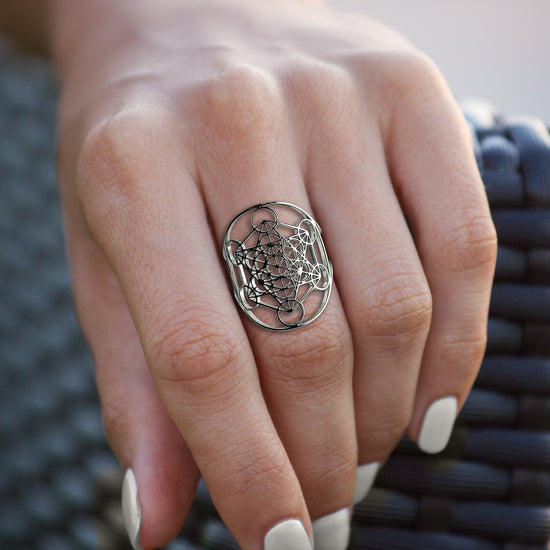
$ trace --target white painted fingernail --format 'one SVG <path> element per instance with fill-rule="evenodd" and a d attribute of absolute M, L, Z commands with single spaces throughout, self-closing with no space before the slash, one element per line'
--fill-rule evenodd
<path fill-rule="evenodd" d="M 456 417 L 457 411 L 457 399 L 453 396 L 448 396 L 433 402 L 427 410 L 425 414 L 418 442 L 420 449 L 427 453 L 437 453 L 443 450 L 448 444 Z"/>
<path fill-rule="evenodd" d="M 122 509 L 126 530 L 132 546 L 135 550 L 141 550 L 140 539 L 140 535 L 142 523 L 142 517 L 141 508 L 138 496 L 137 483 L 132 469 L 128 469 L 125 474 L 122 489 Z"/>
<path fill-rule="evenodd" d="M 345 550 L 348 546 L 351 528 L 351 517 L 349 508 L 344 508 L 332 514 L 319 518 L 312 523 L 313 529 L 314 546 L 315 550 Z"/>
<path fill-rule="evenodd" d="M 264 550 L 312 550 L 312 544 L 302 522 L 297 519 L 289 519 L 281 522 L 272 527 L 266 534 L 264 538 Z"/>
<path fill-rule="evenodd" d="M 354 505 L 364 499 L 370 491 L 380 467 L 379 462 L 373 462 L 368 464 L 362 465 L 357 468 L 356 480 L 354 497 L 352 503 Z"/>

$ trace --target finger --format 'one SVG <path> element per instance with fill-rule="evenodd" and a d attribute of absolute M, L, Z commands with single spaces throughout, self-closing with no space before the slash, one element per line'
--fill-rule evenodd
<path fill-rule="evenodd" d="M 417 246 L 432 293 L 434 308 L 431 328 L 424 355 L 413 415 L 409 432 L 426 452 L 438 452 L 446 446 L 457 413 L 464 401 L 477 374 L 485 348 L 488 307 L 496 254 L 496 236 L 483 186 L 476 166 L 469 132 L 462 116 L 443 80 L 431 62 L 420 56 L 402 75 L 411 82 L 417 97 L 424 97 L 426 101 L 420 102 L 408 95 L 394 107 L 391 132 L 388 137 L 387 147 L 392 175 L 414 235 Z"/>
<path fill-rule="evenodd" d="M 186 441 L 207 484 L 218 511 L 243 548 L 260 548 L 265 541 L 266 548 L 282 535 L 294 537 L 294 548 L 309 548 L 309 518 L 299 484 L 262 399 L 254 359 L 220 270 L 219 253 L 212 241 L 201 197 L 180 151 L 181 126 L 173 123 L 173 113 L 160 112 L 155 106 L 144 104 L 129 108 L 90 137 L 81 156 L 81 176 L 79 187 L 86 217 L 93 234 L 113 266 L 126 296 L 155 384 L 165 406 Z"/>
<path fill-rule="evenodd" d="M 272 418 L 299 480 L 312 519 L 325 518 L 314 523 L 315 547 L 323 548 L 321 539 L 331 523 L 342 524 L 340 547 L 346 547 L 349 531 L 349 515 L 347 510 L 352 499 L 356 456 L 356 445 L 353 408 L 352 379 L 353 350 L 347 322 L 338 294 L 335 289 L 326 309 L 315 322 L 296 331 L 275 332 L 256 325 L 246 319 L 245 325 L 258 364 L 263 392 Z M 246 68 L 234 73 L 205 91 L 203 107 L 214 121 L 205 133 L 198 147 L 202 186 L 218 242 L 222 242 L 229 223 L 236 214 L 253 205 L 278 200 L 298 205 L 307 211 L 311 210 L 295 148 L 295 143 L 285 113 L 282 93 L 270 78 L 258 70 Z M 243 243 L 247 251 L 253 251 L 259 240 Z M 284 255 L 280 252 L 268 257 L 268 261 L 281 261 Z M 283 221 L 288 210 L 273 206 Z M 279 270 L 274 276 L 274 284 L 281 280 Z M 330 514 L 337 514 L 330 522 L 324 517 Z M 248 223 L 242 238 L 252 229 Z M 263 288 L 269 288 L 269 281 L 263 281 Z M 221 165 L 225 173 L 218 173 Z"/>
<path fill-rule="evenodd" d="M 126 518 L 131 541 L 136 547 L 140 544 L 147 548 L 164 546 L 177 535 L 192 503 L 199 474 L 190 452 L 158 396 L 146 363 L 140 343 L 123 294 L 117 279 L 102 253 L 91 238 L 77 209 L 74 189 L 65 184 L 63 189 L 66 217 L 68 249 L 71 265 L 76 311 L 93 356 L 105 430 L 111 448 L 125 468 L 132 468 L 139 488 L 139 509 L 132 510 L 133 518 Z M 144 518 L 143 525 L 136 518 L 138 514 Z"/>
<path fill-rule="evenodd" d="M 423 350 L 430 324 L 431 302 L 429 288 L 413 241 L 395 195 L 386 167 L 384 152 L 375 114 L 367 108 L 363 99 L 364 91 L 356 83 L 348 83 L 349 101 L 341 103 L 340 110 L 324 118 L 312 145 L 310 179 L 310 197 L 324 227 L 326 244 L 334 263 L 336 278 L 352 333 L 354 346 L 354 388 L 355 416 L 358 444 L 358 468 L 354 503 L 360 500 L 368 493 L 380 464 L 385 460 L 402 436 L 410 420 Z M 310 108 L 320 111 L 326 99 L 322 97 Z M 326 107 L 322 112 L 331 113 Z"/>

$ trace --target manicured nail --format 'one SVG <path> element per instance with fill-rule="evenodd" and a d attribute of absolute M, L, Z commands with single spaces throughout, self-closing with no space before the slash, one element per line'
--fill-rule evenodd
<path fill-rule="evenodd" d="M 373 462 L 368 464 L 362 465 L 357 468 L 356 480 L 354 497 L 352 503 L 354 505 L 364 499 L 370 491 L 380 467 L 379 462 Z"/>
<path fill-rule="evenodd" d="M 299 519 L 288 519 L 280 522 L 270 529 L 266 534 L 264 538 L 264 550 L 313 550 L 313 547 L 303 524 Z"/>
<path fill-rule="evenodd" d="M 128 469 L 125 474 L 122 489 L 122 509 L 126 530 L 132 546 L 135 550 L 141 550 L 140 539 L 140 535 L 142 523 L 142 517 L 141 508 L 139 500 L 136 480 L 132 469 Z"/>
<path fill-rule="evenodd" d="M 349 508 L 344 508 L 332 514 L 319 518 L 312 523 L 313 529 L 314 546 L 315 550 L 345 550 L 349 544 L 351 516 Z"/>
<path fill-rule="evenodd" d="M 456 417 L 457 411 L 457 399 L 453 396 L 448 396 L 433 402 L 427 410 L 425 414 L 418 442 L 420 449 L 427 453 L 437 453 L 443 450 L 448 444 Z"/>

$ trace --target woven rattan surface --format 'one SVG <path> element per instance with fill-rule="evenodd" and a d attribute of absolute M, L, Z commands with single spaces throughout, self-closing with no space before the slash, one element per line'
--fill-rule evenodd
<path fill-rule="evenodd" d="M 550 536 L 550 140 L 547 127 L 541 121 L 503 118 L 482 105 L 467 110 L 474 139 L 474 148 L 487 190 L 499 238 L 499 256 L 490 312 L 488 350 L 476 384 L 460 415 L 448 448 L 438 456 L 424 456 L 405 437 L 380 473 L 372 493 L 355 508 L 352 549 L 542 550 Z M 119 500 L 121 477 L 116 461 L 105 444 L 89 354 L 74 319 L 55 182 L 54 148 L 56 86 L 48 63 L 16 54 L 6 43 L 0 43 L 0 285 L 0 549 L 77 549 L 104 550 L 129 548 L 123 529 Z M 198 548 L 217 550 L 238 548 L 212 507 L 205 485 L 200 485 L 192 511 L 181 535 L 170 550 Z"/>

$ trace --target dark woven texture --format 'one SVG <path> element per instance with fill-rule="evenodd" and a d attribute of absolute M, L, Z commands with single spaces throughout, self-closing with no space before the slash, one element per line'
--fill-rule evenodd
<path fill-rule="evenodd" d="M 550 535 L 550 140 L 546 126 L 538 121 L 500 118 L 483 106 L 467 112 L 473 131 L 475 151 L 485 182 L 499 238 L 499 257 L 490 313 L 488 350 L 478 380 L 460 415 L 448 448 L 438 456 L 424 456 L 406 437 L 384 467 L 369 497 L 356 507 L 351 549 L 445 550 L 543 550 Z M 0 320 L 0 549 L 128 549 L 119 504 L 121 474 L 104 440 L 90 356 L 74 319 L 55 182 L 54 151 L 55 83 L 48 63 L 17 55 L 8 45 L 0 42 L 0 285 L 2 300 Z M 238 548 L 212 506 L 205 486 L 201 484 L 191 513 L 180 538 L 169 546 L 171 550 L 199 548 L 221 550 Z"/>

